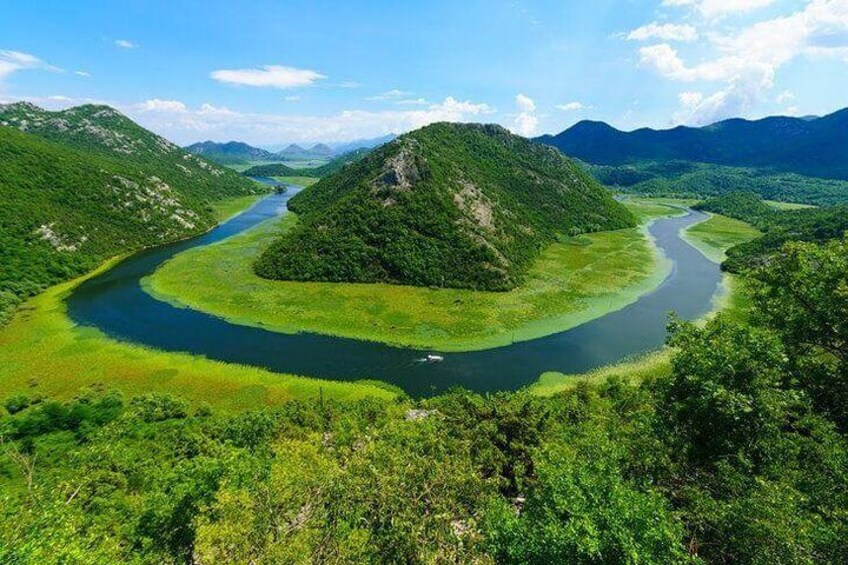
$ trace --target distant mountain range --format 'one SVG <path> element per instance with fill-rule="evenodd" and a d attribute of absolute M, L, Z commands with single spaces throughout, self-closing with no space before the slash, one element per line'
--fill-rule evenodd
<path fill-rule="evenodd" d="M 219 200 L 262 192 L 263 188 L 248 179 L 187 152 L 138 125 L 111 107 L 90 104 L 53 113 L 24 102 L 0 106 L 0 283 L 0 322 L 18 301 L 51 284 L 90 270 L 109 257 L 147 246 L 157 245 L 203 232 L 216 223 L 211 205 Z"/>
<path fill-rule="evenodd" d="M 275 279 L 345 282 L 380 282 L 425 286 L 505 290 L 517 286 L 542 247 L 559 236 L 634 226 L 634 216 L 570 159 L 553 150 L 528 141 L 496 125 L 436 123 L 404 135 L 338 170 L 289 200 L 289 208 L 300 216 L 301 223 L 262 253 L 254 268 L 263 277 Z"/>
<path fill-rule="evenodd" d="M 742 167 L 752 167 L 833 179 L 848 179 L 848 108 L 823 117 L 770 117 L 758 120 L 730 119 L 700 128 L 682 126 L 667 130 L 641 129 L 630 132 L 620 131 L 603 122 L 583 121 L 556 135 L 547 135 L 536 138 L 538 142 L 556 147 L 566 154 L 596 165 L 621 165 L 649 161 L 679 160 Z"/>
<path fill-rule="evenodd" d="M 187 146 L 185 149 L 193 154 L 200 155 L 206 158 L 221 164 L 237 164 L 245 162 L 258 161 L 273 161 L 277 159 L 275 154 L 263 149 L 257 148 L 242 142 L 232 141 L 224 143 L 218 143 L 211 141 L 204 141 Z"/>
<path fill-rule="evenodd" d="M 317 143 L 308 148 L 297 144 L 291 144 L 275 151 L 258 148 L 242 142 L 233 141 L 222 143 L 211 141 L 200 142 L 184 147 L 187 151 L 204 157 L 220 164 L 231 165 L 245 164 L 253 162 L 274 162 L 324 160 L 340 156 L 359 149 L 369 149 L 383 144 L 394 139 L 396 135 L 391 134 L 380 137 L 333 144 Z"/>

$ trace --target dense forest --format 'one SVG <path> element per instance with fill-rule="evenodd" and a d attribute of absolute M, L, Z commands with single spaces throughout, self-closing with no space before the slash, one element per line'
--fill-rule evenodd
<path fill-rule="evenodd" d="M 629 193 L 659 196 L 702 198 L 722 195 L 731 192 L 745 191 L 757 194 L 764 199 L 824 206 L 848 202 L 848 181 L 807 177 L 792 173 L 777 173 L 762 169 L 732 167 L 676 160 L 664 161 L 649 161 L 619 166 L 585 165 L 588 171 L 601 183 L 614 189 Z"/>
<path fill-rule="evenodd" d="M 680 126 L 665 130 L 643 128 L 628 132 L 618 130 L 603 122 L 583 121 L 554 136 L 548 135 L 538 137 L 536 141 L 556 147 L 568 155 L 598 165 L 623 165 L 649 161 L 677 160 L 740 167 L 750 167 L 764 169 L 774 172 L 787 172 L 816 177 L 848 180 L 848 146 L 844 133 L 848 124 L 848 107 L 823 117 L 801 117 L 773 116 L 758 120 L 730 119 L 702 127 Z"/>
<path fill-rule="evenodd" d="M 29 393 L 5 399 L 0 425 L 0 562 L 25 564 L 386 562 L 391 563 L 844 563 L 848 523 L 848 299 L 844 291 L 848 260 L 848 240 L 825 243 L 789 243 L 771 262 L 751 273 L 751 319 L 746 324 L 719 315 L 703 327 L 671 321 L 672 372 L 631 386 L 624 375 L 544 399 L 522 392 L 483 396 L 461 391 L 425 400 L 337 402 L 316 398 L 233 415 L 156 393 L 128 399 L 107 390 L 87 389 L 67 403 L 40 397 L 35 375 Z"/>
<path fill-rule="evenodd" d="M 0 180 L 0 324 L 18 302 L 46 287 L 90 270 L 109 257 L 146 246 L 164 243 L 205 231 L 217 222 L 210 205 L 222 199 L 258 193 L 265 189 L 243 177 L 187 153 L 137 125 L 108 106 L 85 106 L 51 113 L 26 103 L 0 106 L 0 161 L 4 170 Z"/>
<path fill-rule="evenodd" d="M 413 131 L 353 162 L 292 198 L 288 208 L 300 215 L 301 223 L 271 246 L 258 259 L 255 271 L 265 278 L 320 281 L 385 282 L 426 286 L 505 290 L 517 285 L 541 247 L 558 237 L 636 225 L 633 215 L 573 162 L 554 149 L 539 145 L 492 125 L 438 123 Z"/>
<path fill-rule="evenodd" d="M 811 208 L 795 210 L 777 210 L 766 204 L 755 194 L 742 192 L 734 192 L 700 202 L 695 208 L 720 214 L 747 222 L 764 232 L 764 236 L 729 249 L 723 268 L 736 272 L 747 269 L 767 261 L 788 241 L 802 241 L 823 242 L 843 237 L 848 231 L 848 204 L 819 208 Z"/>

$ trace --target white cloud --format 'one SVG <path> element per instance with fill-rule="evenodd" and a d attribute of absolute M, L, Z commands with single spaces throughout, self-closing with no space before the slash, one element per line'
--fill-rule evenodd
<path fill-rule="evenodd" d="M 226 69 L 216 70 L 210 73 L 212 79 L 222 82 L 250 86 L 279 88 L 280 89 L 287 89 L 312 85 L 316 81 L 326 78 L 324 75 L 312 70 L 276 65 L 265 65 L 260 68 L 248 69 Z"/>
<path fill-rule="evenodd" d="M 564 104 L 556 105 L 556 108 L 562 111 L 577 111 L 585 109 L 585 105 L 580 102 L 576 101 L 572 101 Z"/>
<path fill-rule="evenodd" d="M 663 0 L 663 6 L 686 7 L 693 7 L 703 16 L 709 18 L 716 18 L 738 13 L 743 13 L 748 12 L 771 5 L 776 0 Z"/>
<path fill-rule="evenodd" d="M 799 57 L 818 58 L 835 58 L 848 62 L 848 0 L 809 0 L 802 9 L 786 16 L 764 20 L 727 35 L 713 33 L 708 35 L 713 57 L 693 65 L 687 64 L 675 49 L 665 42 L 639 49 L 641 65 L 670 80 L 682 82 L 719 82 L 723 85 L 711 95 L 705 97 L 694 107 L 683 107 L 675 118 L 700 123 L 747 113 L 769 98 L 768 91 L 773 88 L 777 74 L 782 67 Z"/>
<path fill-rule="evenodd" d="M 689 91 L 680 93 L 678 97 L 681 105 L 687 108 L 693 108 L 698 106 L 702 102 L 704 97 L 702 93 L 698 92 Z"/>
<path fill-rule="evenodd" d="M 420 98 L 397 100 L 395 103 L 399 105 L 418 106 L 422 106 L 430 104 L 427 99 L 419 97 Z"/>
<path fill-rule="evenodd" d="M 698 34 L 697 30 L 694 26 L 686 24 L 661 24 L 653 22 L 644 26 L 638 28 L 630 32 L 626 38 L 630 40 L 643 41 L 654 38 L 667 41 L 677 41 L 690 42 L 698 39 Z"/>
<path fill-rule="evenodd" d="M 148 112 L 182 112 L 188 109 L 185 104 L 179 101 L 173 100 L 151 99 L 136 105 L 136 108 L 141 111 Z"/>
<path fill-rule="evenodd" d="M 74 74 L 81 77 L 87 77 L 85 78 L 91 77 L 91 74 L 89 72 L 80 70 L 76 70 L 78 71 L 74 71 Z"/>
<path fill-rule="evenodd" d="M 7 77 L 13 73 L 22 70 L 26 70 L 39 69 L 51 71 L 59 71 L 60 69 L 46 63 L 37 57 L 31 54 L 10 50 L 0 50 L 0 81 L 2 81 Z"/>
<path fill-rule="evenodd" d="M 441 102 L 420 108 L 379 111 L 347 110 L 326 116 L 286 115 L 238 112 L 227 108 L 205 104 L 198 108 L 191 108 L 179 101 L 154 99 L 124 107 L 117 107 L 146 127 L 180 143 L 187 143 L 202 139 L 237 139 L 256 144 L 274 144 L 282 140 L 297 142 L 328 141 L 345 141 L 408 131 L 434 122 L 445 121 L 453 122 L 476 121 L 494 111 L 489 105 L 458 100 L 448 96 Z"/>
<path fill-rule="evenodd" d="M 293 102 L 301 100 L 301 97 L 298 95 L 293 95 L 289 96 L 286 96 L 285 99 L 286 101 Z"/>
<path fill-rule="evenodd" d="M 535 134 L 538 126 L 538 118 L 535 114 L 536 108 L 535 102 L 530 98 L 523 94 L 518 94 L 515 98 L 516 105 L 518 106 L 519 112 L 515 117 L 513 124 L 512 131 L 522 136 L 529 137 Z"/>
<path fill-rule="evenodd" d="M 129 40 L 123 39 L 118 39 L 113 43 L 118 47 L 124 49 L 133 49 L 137 47 L 137 44 Z"/>
<path fill-rule="evenodd" d="M 388 91 L 375 95 L 366 98 L 366 100 L 373 101 L 391 101 L 410 96 L 415 93 L 400 89 L 393 89 Z"/>
<path fill-rule="evenodd" d="M 777 104 L 784 104 L 795 100 L 795 94 L 789 90 L 785 90 L 777 96 L 775 100 Z"/>

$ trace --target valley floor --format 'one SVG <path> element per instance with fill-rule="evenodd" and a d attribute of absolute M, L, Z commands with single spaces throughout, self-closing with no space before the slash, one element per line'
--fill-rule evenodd
<path fill-rule="evenodd" d="M 664 203 L 636 201 L 627 204 L 644 220 L 641 228 L 585 235 L 566 243 L 556 243 L 545 250 L 532 268 L 525 283 L 510 292 L 484 292 L 455 289 L 438 289 L 378 284 L 348 284 L 272 281 L 256 276 L 251 263 L 277 235 L 292 227 L 297 219 L 291 215 L 269 221 L 247 232 L 210 246 L 192 249 L 172 259 L 144 282 L 146 290 L 161 300 L 213 314 L 233 322 L 286 333 L 309 332 L 442 351 L 470 351 L 500 346 L 561 332 L 624 307 L 656 287 L 667 275 L 671 267 L 647 236 L 646 223 L 657 217 L 679 214 L 679 210 Z"/>
<path fill-rule="evenodd" d="M 345 383 L 278 374 L 260 369 L 217 362 L 191 355 L 157 351 L 116 341 L 96 330 L 78 327 L 68 318 L 63 300 L 73 287 L 91 275 L 54 287 L 26 303 L 11 323 L 0 330 L 0 386 L 4 396 L 19 393 L 70 399 L 87 387 L 116 389 L 131 395 L 152 391 L 174 393 L 197 405 L 208 404 L 225 411 L 239 411 L 277 403 L 290 399 L 322 397 L 326 398 L 353 399 L 366 397 L 393 398 L 398 391 L 382 383 L 368 381 Z M 648 266 L 657 260 L 639 231 L 625 231 L 590 236 L 591 244 L 582 246 L 564 244 L 546 255 L 541 264 L 550 269 L 583 264 L 586 280 L 610 283 L 614 276 L 627 276 L 632 288 L 650 289 L 653 283 L 643 284 L 652 277 L 651 268 L 627 269 L 627 260 L 642 258 Z M 630 363 L 597 371 L 586 377 L 593 380 L 608 374 L 652 374 L 667 369 L 667 355 L 661 352 Z M 534 387 L 533 392 L 547 394 L 573 385 L 576 376 L 548 374 Z M 725 229 L 724 218 L 715 217 L 702 224 L 698 233 L 690 234 L 692 243 L 717 240 L 715 234 Z M 591 252 L 616 251 L 618 271 L 596 272 Z M 629 204 L 644 218 L 672 212 L 667 206 L 644 201 Z M 536 290 L 543 295 L 562 280 L 555 277 L 544 278 L 544 267 L 536 271 Z M 220 251 L 227 245 L 256 245 L 257 231 L 206 249 Z M 221 218 L 229 215 L 233 209 L 228 205 L 221 212 Z M 280 229 L 275 222 L 260 229 Z M 532 295 L 528 293 L 523 299 L 532 306 Z M 604 312 L 597 304 L 592 317 Z M 364 313 L 374 317 L 380 311 L 368 310 Z M 224 296 L 211 287 L 211 296 Z M 370 300 L 367 294 L 359 294 L 359 300 Z M 550 298 L 541 305 L 553 304 L 554 298 Z M 664 275 L 663 267 L 652 271 Z M 399 287 L 401 291 L 422 290 Z M 245 292 L 240 282 L 236 290 Z M 419 302 L 425 309 L 428 302 Z"/>

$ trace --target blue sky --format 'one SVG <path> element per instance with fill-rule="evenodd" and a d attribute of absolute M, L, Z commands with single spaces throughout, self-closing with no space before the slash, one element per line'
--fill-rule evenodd
<path fill-rule="evenodd" d="M 708 123 L 731 116 L 758 117 L 771 114 L 825 114 L 848 104 L 848 0 L 569 0 L 388 2 L 384 1 L 189 2 L 172 0 L 167 2 L 8 2 L 0 26 L 0 101 L 26 99 L 52 109 L 91 101 L 111 104 L 155 131 L 178 142 L 237 139 L 260 145 L 317 141 L 340 141 L 404 131 L 438 120 L 498 122 L 525 136 L 559 131 L 582 119 L 605 120 L 622 129 Z"/>

